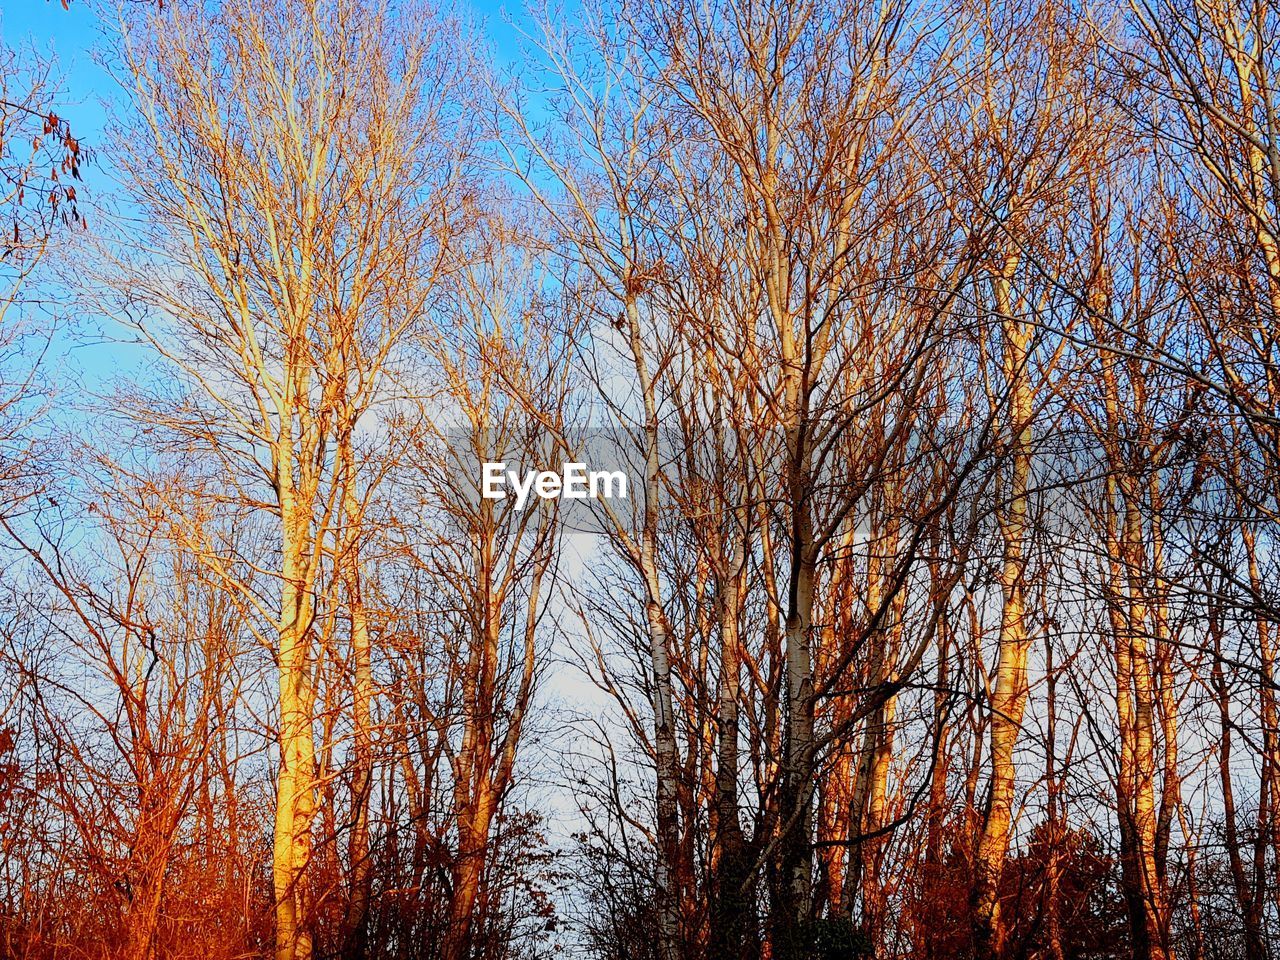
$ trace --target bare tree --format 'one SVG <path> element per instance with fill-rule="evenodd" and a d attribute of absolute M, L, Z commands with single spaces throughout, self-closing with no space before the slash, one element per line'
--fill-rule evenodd
<path fill-rule="evenodd" d="M 451 30 L 423 9 L 283 1 L 271 5 L 228 3 L 213 18 L 183 6 L 129 11 L 118 51 L 138 121 L 118 138 L 117 148 L 133 198 L 151 219 L 149 245 L 116 258 L 114 282 L 145 340 L 184 377 L 191 390 L 175 409 L 147 405 L 138 414 L 215 457 L 239 501 L 267 509 L 278 521 L 278 609 L 232 577 L 221 558 L 190 544 L 258 616 L 278 660 L 279 775 L 274 858 L 278 956 L 284 960 L 311 956 L 317 893 L 308 876 L 316 814 L 317 620 L 338 598 L 324 569 L 335 535 L 348 558 L 358 538 L 347 529 L 360 515 L 348 443 L 364 416 L 386 396 L 403 334 L 419 321 L 455 228 L 459 170 L 453 161 L 469 148 L 457 97 L 467 64 L 441 56 Z M 347 575 L 357 669 L 356 736 L 368 730 L 367 638 L 360 619 L 358 588 Z M 363 861 L 363 815 L 356 818 L 354 924 L 360 924 Z"/>

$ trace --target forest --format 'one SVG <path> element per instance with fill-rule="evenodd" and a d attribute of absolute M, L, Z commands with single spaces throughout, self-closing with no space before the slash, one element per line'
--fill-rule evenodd
<path fill-rule="evenodd" d="M 505 10 L 485 0 L 10 0 L 0 52 L 0 960 L 1280 960 L 1280 0 L 574 0 Z M 89 51 L 104 81 L 90 90 L 62 60 L 62 50 Z"/>

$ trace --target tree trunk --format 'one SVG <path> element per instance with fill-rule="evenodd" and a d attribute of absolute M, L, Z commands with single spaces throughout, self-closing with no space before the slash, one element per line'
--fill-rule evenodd
<path fill-rule="evenodd" d="M 631 350 L 644 408 L 643 430 L 646 465 L 642 525 L 637 552 L 633 557 L 645 587 L 645 613 L 652 673 L 652 697 L 656 782 L 656 858 L 655 881 L 657 895 L 658 951 L 660 960 L 676 960 L 681 954 L 681 855 L 678 796 L 679 761 L 674 714 L 668 629 L 663 607 L 657 557 L 658 543 L 658 517 L 662 486 L 658 411 L 641 328 L 639 308 L 634 297 L 628 296 L 623 306 Z"/>
<path fill-rule="evenodd" d="M 758 955 L 759 950 L 754 921 L 753 896 L 749 884 L 751 863 L 741 825 L 738 794 L 740 673 L 742 659 L 740 630 L 742 577 L 746 552 L 745 509 L 736 511 L 745 527 L 735 541 L 735 551 L 726 571 L 717 572 L 721 580 L 720 621 L 721 642 L 715 791 L 715 816 L 718 850 L 717 870 L 713 882 L 714 903 L 710 921 L 710 955 L 728 960 L 747 960 Z"/>
<path fill-rule="evenodd" d="M 354 474 L 349 447 L 344 454 L 348 462 L 343 494 L 347 546 L 343 552 L 344 578 L 351 625 L 351 655 L 354 661 L 353 710 L 354 742 L 354 764 L 351 793 L 352 823 L 349 847 L 350 876 L 344 954 L 350 960 L 360 960 L 367 953 L 368 911 L 372 880 L 369 817 L 373 779 L 372 711 L 373 689 L 371 650 L 367 611 L 363 602 L 360 565 L 360 511 L 354 486 Z"/>
<path fill-rule="evenodd" d="M 996 510 L 1003 541 L 1003 561 L 1000 576 L 1003 597 L 996 682 L 991 692 L 990 721 L 991 774 L 988 800 L 979 839 L 972 896 L 972 918 L 977 955 L 984 960 L 1000 960 L 1004 957 L 1006 930 L 1000 902 L 1000 885 L 1009 843 L 1016 771 L 1012 760 L 1028 695 L 1026 668 L 1030 640 L 1027 627 L 1024 577 L 1028 531 L 1028 487 L 1030 472 L 1030 432 L 1033 398 L 1027 372 L 1031 327 L 1014 319 L 1011 286 L 1017 257 L 1010 256 L 995 281 L 996 307 L 1004 333 L 1004 372 L 1009 391 L 1008 414 L 1005 430 L 1009 439 L 1008 492 Z"/>
<path fill-rule="evenodd" d="M 1264 939 L 1261 903 L 1254 895 L 1255 884 L 1251 883 L 1241 855 L 1242 845 L 1238 828 L 1233 776 L 1231 768 L 1233 723 L 1230 710 L 1231 694 L 1226 678 L 1222 660 L 1220 615 L 1215 611 L 1210 613 L 1210 629 L 1213 639 L 1212 684 L 1219 712 L 1220 726 L 1220 738 L 1217 751 L 1222 800 L 1226 850 L 1233 883 L 1233 889 L 1243 922 L 1246 960 L 1267 960 L 1268 955 Z"/>

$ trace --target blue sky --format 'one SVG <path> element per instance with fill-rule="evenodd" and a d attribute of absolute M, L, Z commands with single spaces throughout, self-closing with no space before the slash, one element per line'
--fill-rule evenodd
<path fill-rule="evenodd" d="M 109 79 L 93 60 L 90 51 L 101 35 L 100 19 L 85 2 L 74 2 L 65 11 L 58 0 L 17 0 L 4 3 L 0 15 L 0 29 L 8 46 L 32 45 L 43 54 L 52 53 L 58 61 L 59 71 L 66 80 L 69 96 L 61 110 L 85 136 L 100 129 L 103 113 L 100 94 L 108 92 Z"/>
<path fill-rule="evenodd" d="M 114 9 L 112 2 L 100 3 L 72 0 L 68 9 L 64 9 L 60 0 L 0 0 L 0 35 L 9 46 L 33 45 L 40 53 L 54 56 L 67 89 L 58 111 L 70 120 L 76 133 L 91 147 L 95 146 L 115 95 L 114 81 L 95 59 L 95 50 L 99 49 Z M 459 9 L 471 11 L 487 38 L 493 42 L 499 59 L 510 62 L 519 56 L 520 36 L 510 21 L 524 20 L 522 0 L 504 3 L 497 0 L 459 0 Z"/>

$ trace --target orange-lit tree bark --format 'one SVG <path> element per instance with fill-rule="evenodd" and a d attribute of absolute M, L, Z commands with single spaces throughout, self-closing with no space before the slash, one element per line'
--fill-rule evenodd
<path fill-rule="evenodd" d="M 466 147 L 465 127 L 445 135 L 440 126 L 453 110 L 462 65 L 441 58 L 441 29 L 423 10 L 382 8 L 344 0 L 332 3 L 283 0 L 272 4 L 229 3 L 212 20 L 181 6 L 131 11 L 124 21 L 120 53 L 138 123 L 117 145 L 134 199 L 151 217 L 153 247 L 116 260 L 119 290 L 139 311 L 138 327 L 149 344 L 186 375 L 195 390 L 178 412 L 150 408 L 142 414 L 219 459 L 240 499 L 269 511 L 277 521 L 279 604 L 270 612 L 254 595 L 245 597 L 272 626 L 278 669 L 278 780 L 273 874 L 277 899 L 277 953 L 281 960 L 305 960 L 312 955 L 316 894 L 309 879 L 316 799 L 317 616 L 338 599 L 324 565 L 345 512 L 342 488 L 357 483 L 332 456 L 335 439 L 347 435 L 377 400 L 402 332 L 418 320 L 452 222 L 451 158 Z M 246 592 L 228 576 L 227 589 Z M 357 624 L 354 646 L 365 646 Z"/>
<path fill-rule="evenodd" d="M 1036 440 L 1032 424 L 1044 409 L 1046 384 L 1063 346 L 1046 340 L 1036 316 L 1054 299 L 1053 279 L 1060 271 L 1061 252 L 1052 248 L 1055 226 L 1062 224 L 1070 192 L 1101 155 L 1089 153 L 1087 137 L 1102 137 L 1088 44 L 1064 29 L 1063 12 L 1048 3 L 1026 9 L 1013 5 L 985 9 L 976 25 L 973 52 L 975 70 L 965 114 L 979 122 L 971 157 L 954 161 L 984 193 L 970 193 L 967 199 L 991 218 L 985 249 L 989 258 L 983 300 L 990 320 L 993 375 L 987 379 L 995 413 L 995 445 L 1000 458 L 995 494 L 995 518 L 998 531 L 1000 608 L 996 668 L 988 690 L 990 775 L 979 835 L 971 900 L 975 950 L 982 958 L 1004 958 L 1008 925 L 1001 911 L 1001 883 L 1012 831 L 1017 773 L 1015 757 L 1028 697 L 1028 656 L 1034 637 L 1028 604 L 1027 563 L 1034 533 L 1030 489 Z M 1017 51 L 999 47 L 993 37 L 1013 32 L 1024 38 Z"/>
<path fill-rule="evenodd" d="M 1170 680 L 1158 677 L 1160 657 L 1169 655 L 1169 650 L 1152 649 L 1168 642 L 1152 594 L 1158 587 L 1152 568 L 1152 554 L 1163 548 L 1144 516 L 1154 506 L 1149 499 L 1159 481 L 1152 454 L 1153 439 L 1145 427 L 1126 431 L 1125 422 L 1151 423 L 1147 376 L 1140 364 L 1103 355 L 1100 360 L 1102 422 L 1098 429 L 1107 460 L 1106 496 L 1103 507 L 1107 564 L 1107 607 L 1115 654 L 1116 696 L 1121 749 L 1116 783 L 1124 879 L 1136 956 L 1170 956 L 1168 899 L 1161 839 L 1164 820 L 1174 812 L 1158 800 L 1155 787 L 1162 780 L 1176 789 L 1176 740 L 1164 743 L 1164 751 L 1174 766 L 1160 777 L 1157 763 L 1159 729 L 1176 737 L 1176 708 Z M 1093 302 L 1094 312 L 1108 310 L 1107 272 L 1101 270 Z M 1126 433 L 1136 434 L 1127 450 L 1119 441 Z M 1116 325 L 1142 323 L 1140 318 L 1124 317 Z M 1108 342 L 1107 332 L 1098 330 L 1100 342 Z"/>

